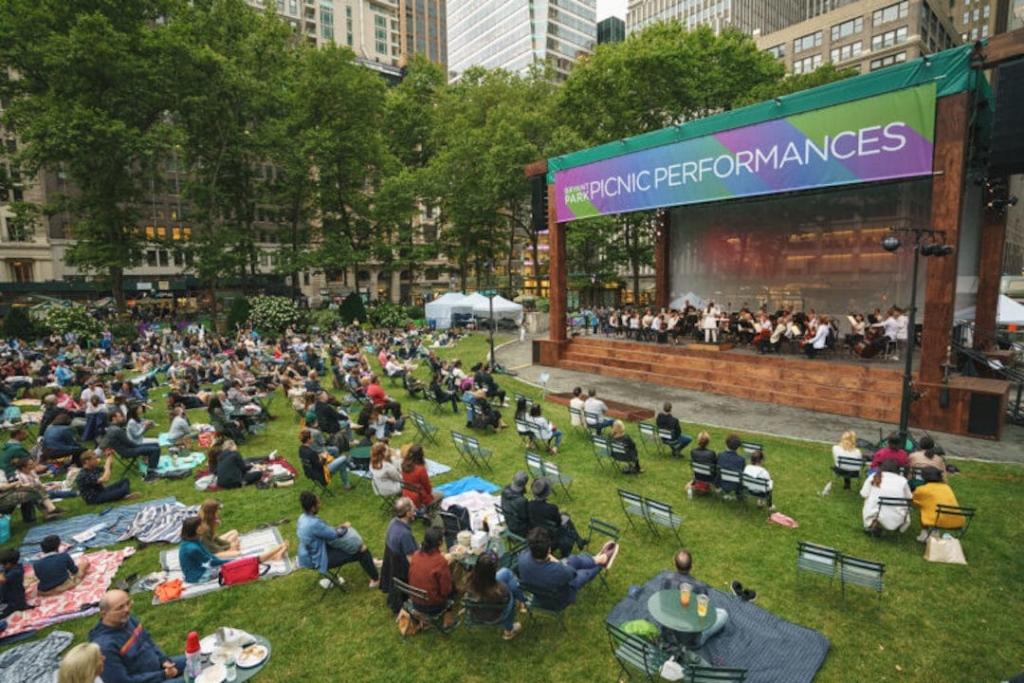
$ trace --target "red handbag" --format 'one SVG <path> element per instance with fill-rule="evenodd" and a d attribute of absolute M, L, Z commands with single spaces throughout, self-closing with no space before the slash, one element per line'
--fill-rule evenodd
<path fill-rule="evenodd" d="M 228 563 L 220 567 L 218 581 L 221 586 L 229 586 L 252 581 L 267 573 L 270 568 L 269 564 L 261 565 L 257 556 L 249 556 Z"/>

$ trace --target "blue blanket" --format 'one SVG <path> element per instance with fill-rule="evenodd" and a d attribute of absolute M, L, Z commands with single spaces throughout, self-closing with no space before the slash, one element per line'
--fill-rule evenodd
<path fill-rule="evenodd" d="M 501 490 L 501 487 L 494 484 L 476 475 L 472 475 L 454 481 L 439 485 L 434 487 L 435 490 L 443 492 L 447 498 L 469 491 L 476 491 L 484 493 L 492 493 Z"/>
<path fill-rule="evenodd" d="M 828 639 L 816 631 L 789 622 L 774 614 L 730 594 L 711 589 L 709 593 L 710 603 L 717 608 L 726 608 L 729 618 L 724 629 L 698 650 L 699 654 L 714 666 L 747 669 L 747 683 L 811 683 L 824 661 L 830 646 Z M 646 619 L 656 623 L 646 608 L 648 597 L 662 588 L 662 580 L 671 572 L 663 572 L 649 581 L 631 596 L 623 599 L 612 609 L 607 618 L 607 622 L 618 625 L 633 619 Z"/>
<path fill-rule="evenodd" d="M 201 452 L 194 452 L 177 456 L 175 465 L 175 457 L 168 455 L 160 455 L 159 462 L 156 472 L 157 475 L 163 475 L 171 471 L 176 471 L 186 469 L 194 469 L 204 464 L 206 460 L 205 454 Z M 145 474 L 148 469 L 147 464 L 141 457 L 138 462 L 140 471 Z"/>

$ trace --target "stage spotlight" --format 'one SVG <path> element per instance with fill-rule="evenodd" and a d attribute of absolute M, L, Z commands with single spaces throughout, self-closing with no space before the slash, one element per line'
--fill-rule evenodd
<path fill-rule="evenodd" d="M 932 254 L 939 257 L 946 256 L 953 253 L 954 249 L 951 245 L 944 244 L 942 245 L 930 245 L 933 246 Z"/>
<path fill-rule="evenodd" d="M 925 244 L 920 246 L 920 254 L 927 257 L 937 253 L 938 245 L 933 244 Z"/>
<path fill-rule="evenodd" d="M 901 241 L 897 237 L 893 236 L 887 236 L 882 240 L 881 245 L 886 251 L 890 252 L 894 252 L 898 250 L 901 246 Z"/>

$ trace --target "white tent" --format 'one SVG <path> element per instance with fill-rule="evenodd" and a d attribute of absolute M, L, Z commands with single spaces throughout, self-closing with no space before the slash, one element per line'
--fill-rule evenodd
<path fill-rule="evenodd" d="M 1013 324 L 1020 325 L 1024 325 L 1024 305 L 1023 305 L 1004 295 L 1000 295 L 998 300 L 997 319 L 997 324 L 1002 325 L 1008 325 Z M 954 319 L 959 320 L 971 321 L 975 320 L 976 312 L 976 306 L 971 306 L 954 313 Z"/>
<path fill-rule="evenodd" d="M 523 306 L 508 300 L 503 297 L 497 295 L 493 297 L 493 311 L 495 319 L 509 319 L 521 324 L 523 316 Z M 478 294 L 474 294 L 469 297 L 473 302 L 473 312 L 476 317 L 489 319 L 492 308 L 492 303 L 489 297 Z"/>
<path fill-rule="evenodd" d="M 691 291 L 686 294 L 676 298 L 670 302 L 669 307 L 672 309 L 681 310 L 687 301 L 693 306 L 699 309 L 705 308 L 707 304 L 707 301 Z"/>
<path fill-rule="evenodd" d="M 469 297 L 457 292 L 449 292 L 424 305 L 425 316 L 428 321 L 433 320 L 437 329 L 450 329 L 453 315 L 461 313 L 468 314 L 472 312 L 472 303 L 468 302 Z"/>

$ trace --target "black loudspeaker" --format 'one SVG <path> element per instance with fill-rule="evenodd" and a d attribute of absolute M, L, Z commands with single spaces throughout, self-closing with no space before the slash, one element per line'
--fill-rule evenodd
<path fill-rule="evenodd" d="M 967 430 L 969 434 L 994 438 L 998 436 L 999 426 L 1002 416 L 1000 411 L 1001 399 L 1000 395 L 990 394 L 971 393 Z"/>
<path fill-rule="evenodd" d="M 1024 173 L 1024 103 L 1024 58 L 1000 65 L 997 69 L 997 75 L 989 174 L 993 177 Z"/>
<path fill-rule="evenodd" d="M 536 340 L 532 340 L 532 363 L 536 365 L 536 364 L 540 364 L 541 348 L 540 342 Z"/>
<path fill-rule="evenodd" d="M 532 228 L 534 232 L 541 232 L 547 230 L 548 226 L 548 189 L 545 174 L 539 174 L 530 177 L 531 189 Z"/>

